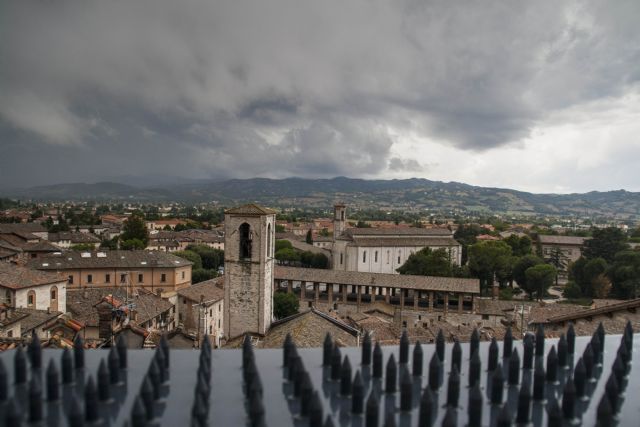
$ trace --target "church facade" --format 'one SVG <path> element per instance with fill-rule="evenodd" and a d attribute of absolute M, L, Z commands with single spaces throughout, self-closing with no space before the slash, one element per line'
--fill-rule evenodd
<path fill-rule="evenodd" d="M 347 228 L 346 205 L 337 203 L 334 207 L 334 234 L 333 241 L 329 243 L 332 256 L 332 268 L 336 270 L 375 273 L 397 274 L 397 269 L 404 264 L 410 255 L 426 247 L 433 249 L 444 249 L 449 254 L 452 264 L 460 265 L 461 261 L 462 246 L 453 237 L 453 232 L 445 228 L 410 228 L 388 229 L 366 228 Z"/>

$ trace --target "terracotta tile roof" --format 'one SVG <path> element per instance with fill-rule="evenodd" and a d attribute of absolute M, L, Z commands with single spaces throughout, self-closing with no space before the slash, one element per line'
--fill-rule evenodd
<path fill-rule="evenodd" d="M 387 236 L 385 237 L 394 236 L 452 236 L 453 234 L 448 228 L 422 228 L 413 227 L 409 228 L 348 228 L 344 233 L 352 237 L 359 236 Z"/>
<path fill-rule="evenodd" d="M 424 276 L 390 274 L 320 269 L 297 268 L 293 267 L 275 266 L 274 279 L 353 285 L 377 286 L 449 292 L 459 292 L 480 294 L 480 285 L 478 279 Z"/>
<path fill-rule="evenodd" d="M 49 242 L 59 242 L 64 240 L 68 240 L 71 244 L 94 243 L 99 243 L 102 241 L 100 239 L 92 234 L 88 233 L 76 232 L 60 232 L 58 233 L 49 233 L 48 238 Z"/>
<path fill-rule="evenodd" d="M 10 258 L 16 255 L 17 252 L 6 249 L 2 247 L 0 247 L 0 259 L 9 258 Z"/>
<path fill-rule="evenodd" d="M 452 238 L 416 237 L 368 237 L 364 238 L 354 237 L 352 240 L 354 246 L 369 247 L 387 246 L 388 247 L 406 247 L 445 246 L 460 246 L 459 242 Z"/>
<path fill-rule="evenodd" d="M 533 307 L 532 308 L 529 317 L 529 324 L 548 323 L 550 318 L 572 314 L 585 311 L 590 308 L 587 307 L 569 304 L 561 304 L 554 303 Z"/>
<path fill-rule="evenodd" d="M 539 235 L 538 240 L 540 244 L 546 244 L 569 245 L 576 245 L 580 246 L 584 244 L 584 241 L 588 239 L 584 237 L 571 236 L 553 235 Z"/>
<path fill-rule="evenodd" d="M 55 283 L 66 282 L 66 278 L 61 274 L 55 272 L 41 271 L 8 263 L 2 262 L 0 265 L 0 287 L 3 287 L 13 289 L 22 289 L 36 286 L 40 286 Z"/>
<path fill-rule="evenodd" d="M 547 318 L 547 323 L 553 323 L 588 318 L 606 314 L 610 314 L 618 311 L 635 309 L 640 307 L 640 298 L 637 299 L 629 300 L 594 308 L 590 308 L 585 310 L 576 310 L 572 312 L 556 314 Z"/>
<path fill-rule="evenodd" d="M 201 296 L 203 296 L 203 301 L 208 305 L 224 299 L 224 277 L 216 278 L 194 284 L 177 292 L 180 297 L 186 298 L 199 304 Z"/>
<path fill-rule="evenodd" d="M 504 315 L 508 312 L 513 312 L 516 306 L 527 305 L 534 306 L 539 304 L 537 302 L 527 301 L 517 301 L 495 300 L 488 298 L 476 298 L 476 313 L 479 315 Z"/>
<path fill-rule="evenodd" d="M 6 233 L 21 232 L 29 233 L 40 232 L 45 232 L 48 230 L 40 224 L 34 223 L 17 223 L 15 224 L 0 224 L 0 233 L 2 234 Z"/>
<path fill-rule="evenodd" d="M 271 209 L 262 207 L 255 204 L 247 204 L 245 205 L 225 210 L 224 214 L 235 215 L 245 215 L 254 216 L 273 215 L 277 212 Z"/>
<path fill-rule="evenodd" d="M 85 268 L 129 268 L 127 269 L 159 267 L 173 268 L 193 265 L 190 261 L 165 252 L 138 250 L 140 251 L 124 251 L 116 250 L 114 251 L 70 251 L 59 254 L 50 255 L 30 262 L 29 265 L 40 270 L 57 270 Z"/>
<path fill-rule="evenodd" d="M 48 323 L 62 315 L 64 313 L 57 311 L 39 310 L 33 309 L 19 308 L 15 310 L 29 315 L 21 321 L 21 334 L 24 336 L 31 333 L 32 330 L 40 326 L 42 326 Z"/>

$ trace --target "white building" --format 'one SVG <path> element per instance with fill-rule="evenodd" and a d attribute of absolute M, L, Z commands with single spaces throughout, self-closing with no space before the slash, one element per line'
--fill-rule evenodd
<path fill-rule="evenodd" d="M 66 312 L 66 288 L 67 278 L 55 272 L 41 271 L 28 268 L 10 263 L 0 263 L 0 298 L 6 306 L 14 308 L 24 308 L 40 310 L 48 310 L 52 312 Z"/>
<path fill-rule="evenodd" d="M 332 268 L 336 270 L 397 274 L 397 269 L 404 264 L 410 255 L 426 247 L 433 249 L 445 249 L 449 254 L 452 264 L 460 265 L 461 259 L 462 246 L 454 239 L 452 231 L 447 228 L 404 228 L 392 229 L 370 228 L 347 228 L 346 207 L 341 204 L 334 206 L 334 238 L 330 247 L 332 255 Z"/>

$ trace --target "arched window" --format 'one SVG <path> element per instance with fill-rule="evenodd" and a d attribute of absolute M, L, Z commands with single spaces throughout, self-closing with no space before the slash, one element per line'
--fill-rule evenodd
<path fill-rule="evenodd" d="M 58 311 L 58 289 L 55 285 L 50 288 L 50 307 L 51 311 Z"/>
<path fill-rule="evenodd" d="M 240 253 L 240 259 L 250 259 L 252 252 L 252 246 L 250 225 L 247 223 L 243 223 L 239 228 L 239 233 L 240 243 L 239 247 Z"/>
<path fill-rule="evenodd" d="M 345 221 L 345 211 L 343 211 L 345 210 L 341 211 L 341 220 L 344 221 Z"/>
<path fill-rule="evenodd" d="M 36 304 L 36 296 L 35 291 L 31 290 L 30 290 L 27 295 L 27 304 L 28 308 L 35 308 Z"/>
<path fill-rule="evenodd" d="M 267 242 L 268 246 L 267 247 L 267 256 L 273 256 L 272 242 L 271 229 L 271 224 L 269 224 L 267 228 L 267 238 L 268 236 Z"/>

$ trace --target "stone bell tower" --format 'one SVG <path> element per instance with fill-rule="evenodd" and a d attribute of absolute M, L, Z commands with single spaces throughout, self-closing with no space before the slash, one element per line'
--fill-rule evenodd
<path fill-rule="evenodd" d="M 226 210 L 224 224 L 225 231 L 224 264 L 225 273 L 224 288 L 224 335 L 227 340 L 237 337 L 246 333 L 265 334 L 270 327 L 273 315 L 272 301 L 273 293 L 274 254 L 275 240 L 275 211 L 252 204 Z"/>
<path fill-rule="evenodd" d="M 346 228 L 346 221 L 347 223 L 346 214 L 346 205 L 343 203 L 336 203 L 334 206 L 334 219 L 333 217 L 334 229 L 333 238 L 334 240 L 342 234 L 343 234 Z"/>

